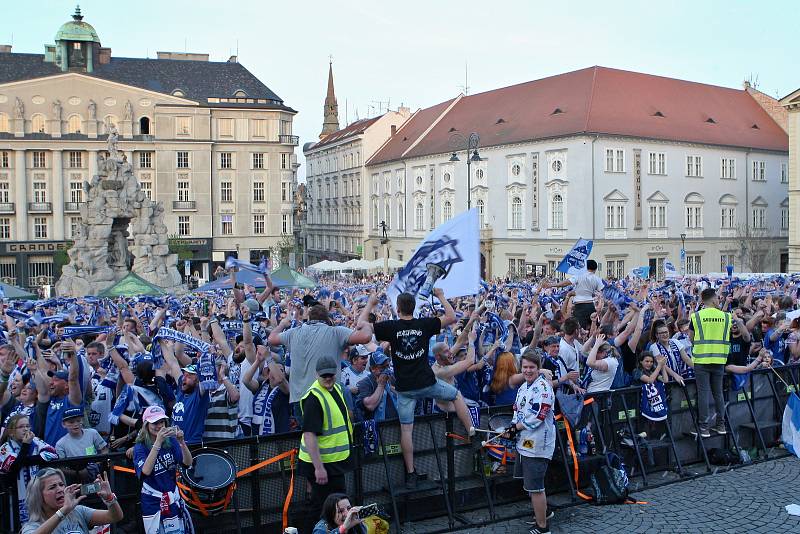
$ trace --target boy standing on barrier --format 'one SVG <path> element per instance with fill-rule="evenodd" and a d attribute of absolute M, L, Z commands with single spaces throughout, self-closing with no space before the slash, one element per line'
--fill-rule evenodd
<path fill-rule="evenodd" d="M 544 375 L 540 375 L 540 357 L 536 354 L 529 351 L 522 355 L 521 363 L 522 373 L 525 383 L 520 386 L 514 405 L 514 413 L 511 427 L 508 432 L 510 438 L 516 437 L 517 460 L 514 465 L 514 477 L 523 479 L 523 488 L 529 493 L 535 518 L 530 534 L 546 534 L 550 532 L 548 522 L 547 503 L 544 482 L 545 475 L 555 447 L 555 431 L 553 409 L 555 397 L 550 380 Z"/>

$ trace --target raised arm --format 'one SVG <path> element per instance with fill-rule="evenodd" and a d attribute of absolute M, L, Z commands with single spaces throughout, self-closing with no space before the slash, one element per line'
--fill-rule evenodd
<path fill-rule="evenodd" d="M 456 322 L 455 312 L 450 303 L 445 297 L 444 292 L 441 288 L 435 288 L 433 292 L 434 296 L 440 301 L 444 309 L 445 315 L 440 318 L 441 322 L 443 328 L 452 324 Z"/>

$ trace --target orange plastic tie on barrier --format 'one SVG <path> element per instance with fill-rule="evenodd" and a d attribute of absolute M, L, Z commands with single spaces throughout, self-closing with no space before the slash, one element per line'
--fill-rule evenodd
<path fill-rule="evenodd" d="M 463 436 L 453 433 L 446 433 L 446 437 L 449 438 L 460 440 L 465 442 L 469 441 L 469 439 Z"/>
<path fill-rule="evenodd" d="M 567 419 L 568 418 L 563 418 L 567 435 L 569 445 L 573 460 L 574 474 L 574 478 L 576 490 L 576 494 L 580 497 L 586 500 L 592 500 L 592 497 L 589 496 L 580 491 L 579 486 L 579 468 L 577 456 L 573 440 L 571 428 Z M 588 400 L 593 401 L 593 398 Z M 585 400 L 584 404 L 586 404 Z"/>
<path fill-rule="evenodd" d="M 290 484 L 286 499 L 285 500 L 283 508 L 282 515 L 283 530 L 286 530 L 288 523 L 288 511 L 291 500 L 293 495 L 294 487 L 294 467 L 295 457 L 297 453 L 297 449 L 292 449 L 290 456 L 290 467 L 291 471 Z"/>
<path fill-rule="evenodd" d="M 114 467 L 113 465 L 113 469 L 117 471 L 126 473 L 133 474 L 135 475 L 136 473 L 134 469 L 115 465 Z"/>
<path fill-rule="evenodd" d="M 290 450 L 269 459 L 265 460 L 254 465 L 244 469 L 237 472 L 237 478 L 245 475 L 271 464 L 281 460 L 287 457 L 295 455 L 297 452 L 296 448 Z"/>

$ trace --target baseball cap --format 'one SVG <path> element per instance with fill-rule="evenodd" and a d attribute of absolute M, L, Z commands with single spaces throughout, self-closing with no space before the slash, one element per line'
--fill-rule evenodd
<path fill-rule="evenodd" d="M 389 361 L 389 357 L 381 351 L 375 351 L 370 357 L 370 366 L 378 366 L 383 365 Z"/>
<path fill-rule="evenodd" d="M 143 415 L 143 421 L 146 423 L 154 423 L 159 421 L 163 419 L 167 419 L 167 416 L 163 408 L 157 405 L 153 405 L 148 407 L 145 411 Z"/>
<path fill-rule="evenodd" d="M 251 314 L 252 313 L 256 313 L 260 311 L 261 307 L 258 301 L 255 299 L 250 298 L 250 299 L 245 300 L 244 303 L 248 308 Z"/>
<path fill-rule="evenodd" d="M 316 371 L 318 375 L 332 374 L 336 374 L 339 368 L 337 360 L 329 356 L 324 356 L 318 360 L 316 364 Z"/>
<path fill-rule="evenodd" d="M 544 340 L 543 345 L 546 346 L 554 344 L 560 344 L 560 338 L 557 336 L 549 336 Z"/>
<path fill-rule="evenodd" d="M 50 377 L 52 377 L 67 381 L 69 377 L 69 375 L 67 371 L 48 371 L 47 374 Z"/>
<path fill-rule="evenodd" d="M 62 420 L 66 421 L 67 420 L 79 417 L 83 417 L 83 410 L 78 407 L 70 408 L 66 409 L 63 413 Z"/>
<path fill-rule="evenodd" d="M 198 374 L 197 365 L 195 364 L 191 364 L 181 369 L 185 372 L 192 374 Z"/>

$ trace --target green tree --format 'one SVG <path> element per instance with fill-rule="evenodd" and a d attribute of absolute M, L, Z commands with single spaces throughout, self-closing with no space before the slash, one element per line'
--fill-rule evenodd
<path fill-rule="evenodd" d="M 70 260 L 67 251 L 74 245 L 74 241 L 67 241 L 64 249 L 56 251 L 53 256 L 54 277 L 57 279 L 60 277 L 62 270 L 65 265 L 69 264 Z"/>
<path fill-rule="evenodd" d="M 173 235 L 168 237 L 168 244 L 170 253 L 178 255 L 178 260 L 180 261 L 193 259 L 194 253 L 183 241 L 183 238 Z"/>

